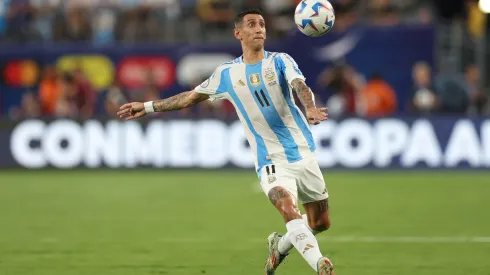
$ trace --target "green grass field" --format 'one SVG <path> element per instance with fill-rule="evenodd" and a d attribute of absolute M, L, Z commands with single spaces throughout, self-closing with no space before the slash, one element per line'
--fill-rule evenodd
<path fill-rule="evenodd" d="M 285 231 L 282 220 L 261 192 L 257 191 L 257 181 L 253 171 L 92 171 L 49 171 L 39 172 L 17 170 L 0 172 L 0 275 L 64 275 L 85 274 L 95 275 L 176 274 L 180 275 L 203 274 L 262 274 L 267 250 L 265 239 L 271 231 Z M 330 195 L 332 228 L 318 237 L 322 251 L 336 263 L 337 275 L 371 275 L 390 274 L 403 275 L 490 274 L 490 173 L 473 173 L 445 172 L 421 173 L 327 172 L 325 176 Z M 279 275 L 315 274 L 296 251 L 278 270 Z"/>

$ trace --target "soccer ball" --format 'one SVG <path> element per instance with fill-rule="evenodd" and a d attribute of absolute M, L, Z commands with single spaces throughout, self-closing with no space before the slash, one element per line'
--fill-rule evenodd
<path fill-rule="evenodd" d="M 298 5 L 296 9 L 295 16 L 295 22 L 301 32 L 306 35 L 312 37 L 318 37 L 326 34 L 333 28 L 335 19 L 335 15 L 334 10 L 332 6 L 329 1 L 325 0 L 302 0 Z"/>

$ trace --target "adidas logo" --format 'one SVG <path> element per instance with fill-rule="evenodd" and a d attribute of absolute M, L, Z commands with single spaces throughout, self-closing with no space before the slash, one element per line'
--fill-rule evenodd
<path fill-rule="evenodd" d="M 245 85 L 244 81 L 240 80 L 234 85 L 234 88 L 241 87 L 245 87 L 246 83 Z"/>
<path fill-rule="evenodd" d="M 313 248 L 314 248 L 314 246 L 310 244 L 307 244 L 305 248 L 302 253 L 304 254 L 305 252 Z"/>

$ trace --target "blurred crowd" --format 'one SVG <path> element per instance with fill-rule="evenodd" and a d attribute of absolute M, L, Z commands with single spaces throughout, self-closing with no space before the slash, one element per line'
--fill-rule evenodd
<path fill-rule="evenodd" d="M 96 43 L 110 43 L 118 40 L 127 43 L 174 41 L 189 43 L 210 42 L 218 42 L 234 39 L 229 35 L 233 27 L 232 20 L 239 11 L 249 8 L 259 8 L 264 11 L 268 24 L 268 31 L 270 39 L 277 39 L 285 35 L 295 27 L 292 14 L 300 0 L 6 0 L 0 10 L 0 41 L 16 43 L 34 42 L 89 41 Z M 435 8 L 429 1 L 417 0 L 331 0 L 337 14 L 335 31 L 342 31 L 352 25 L 360 23 L 364 24 L 389 25 L 405 23 L 431 23 Z"/>
<path fill-rule="evenodd" d="M 238 11 L 248 8 L 261 8 L 266 14 L 269 39 L 280 39 L 296 28 L 292 15 L 299 0 L 9 0 L 0 9 L 0 43 L 40 43 L 81 42 L 106 43 L 121 42 L 126 44 L 152 42 L 213 43 L 234 40 L 230 34 L 233 27 L 232 21 Z M 401 106 L 393 88 L 378 72 L 364 77 L 346 62 L 340 62 L 320 73 L 315 88 L 318 104 L 328 106 L 331 116 L 352 116 L 373 117 L 395 115 L 397 110 L 418 115 L 445 114 L 458 115 L 481 115 L 490 114 L 488 94 L 481 77 L 480 67 L 474 61 L 468 62 L 459 70 L 445 70 L 441 68 L 432 68 L 422 60 L 413 66 L 413 83 L 408 106 Z M 146 101 L 168 96 L 165 91 L 157 88 L 150 70 L 143 84 L 130 91 L 116 81 L 105 91 L 97 91 L 79 68 L 69 73 L 57 71 L 55 67 L 47 66 L 43 70 L 39 85 L 23 95 L 21 104 L 7 111 L 13 119 L 38 116 L 85 118 L 100 116 L 114 117 L 117 109 L 120 105 L 129 101 Z M 368 24 L 382 27 L 403 24 L 440 24 L 461 20 L 467 24 L 467 32 L 477 37 L 479 28 L 471 9 L 477 1 L 415 0 L 331 0 L 336 12 L 336 21 L 334 31 L 343 31 L 357 24 Z M 158 117 L 175 117 L 184 118 L 213 116 L 228 119 L 236 118 L 233 106 L 225 101 L 206 102 L 192 109 L 166 114 L 152 114 Z M 203 80 L 196 79 L 196 86 Z"/>
<path fill-rule="evenodd" d="M 490 107 L 488 93 L 482 85 L 480 79 L 481 75 L 479 69 L 475 64 L 471 64 L 466 67 L 463 74 L 443 71 L 437 74 L 425 61 L 415 63 L 412 70 L 412 85 L 407 106 L 399 106 L 395 91 L 391 85 L 385 80 L 381 74 L 375 72 L 367 79 L 358 73 L 348 64 L 343 63 L 327 69 L 321 74 L 318 80 L 321 88 L 318 104 L 329 106 L 330 117 L 353 116 L 358 116 L 370 118 L 396 115 L 398 109 L 403 109 L 404 113 L 418 116 L 439 115 L 466 116 L 481 116 L 490 114 Z M 327 101 L 323 100 L 322 96 L 327 96 Z"/>
<path fill-rule="evenodd" d="M 412 74 L 412 85 L 407 106 L 400 106 L 394 88 L 377 72 L 366 78 L 348 64 L 343 63 L 327 68 L 319 75 L 315 90 L 317 105 L 327 106 L 331 117 L 357 116 L 369 118 L 397 115 L 400 108 L 405 113 L 419 116 L 440 115 L 475 116 L 490 115 L 490 103 L 488 95 L 480 80 L 481 74 L 478 67 L 474 64 L 467 65 L 463 74 L 447 72 L 436 73 L 425 61 L 414 64 Z M 130 101 L 146 102 L 168 96 L 156 87 L 152 73 L 148 72 L 145 82 L 139 87 L 129 90 L 116 82 L 105 91 L 97 92 L 87 79 L 81 70 L 76 70 L 71 73 L 58 73 L 55 68 L 47 66 L 40 82 L 38 93 L 30 92 L 24 94 L 21 106 L 10 109 L 10 118 L 17 119 L 31 117 L 67 117 L 84 119 L 97 116 L 115 117 L 119 106 Z M 152 118 L 201 118 L 212 117 L 224 119 L 237 119 L 232 103 L 225 101 L 206 101 L 193 108 L 185 109 L 177 112 L 152 114 Z M 202 82 L 197 79 L 190 89 Z"/>
<path fill-rule="evenodd" d="M 146 71 L 144 80 L 141 84 L 130 89 L 116 81 L 105 90 L 97 90 L 81 69 L 76 69 L 70 72 L 61 72 L 50 65 L 45 67 L 38 87 L 23 94 L 21 104 L 10 109 L 9 114 L 10 119 L 20 119 L 41 117 L 52 118 L 62 118 L 85 119 L 96 117 L 102 117 L 117 118 L 116 114 L 120 106 L 128 102 L 135 101 L 143 102 L 155 100 L 168 96 L 165 91 L 158 88 L 151 70 Z M 222 101 L 213 102 L 206 101 L 197 106 L 176 112 L 152 114 L 151 118 L 182 118 L 215 117 L 225 119 L 237 119 L 232 103 Z M 187 88 L 191 89 L 202 83 L 203 79 L 198 79 Z"/>

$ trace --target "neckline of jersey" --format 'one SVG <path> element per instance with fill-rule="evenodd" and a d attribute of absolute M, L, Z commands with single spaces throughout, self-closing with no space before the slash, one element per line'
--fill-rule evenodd
<path fill-rule="evenodd" d="M 239 58 L 239 61 L 247 66 L 254 66 L 259 64 L 263 62 L 262 61 L 268 58 L 270 54 L 269 52 L 264 50 L 264 58 L 260 61 L 256 63 L 252 64 L 248 64 L 244 62 L 243 57 L 243 56 L 242 54 Z"/>

